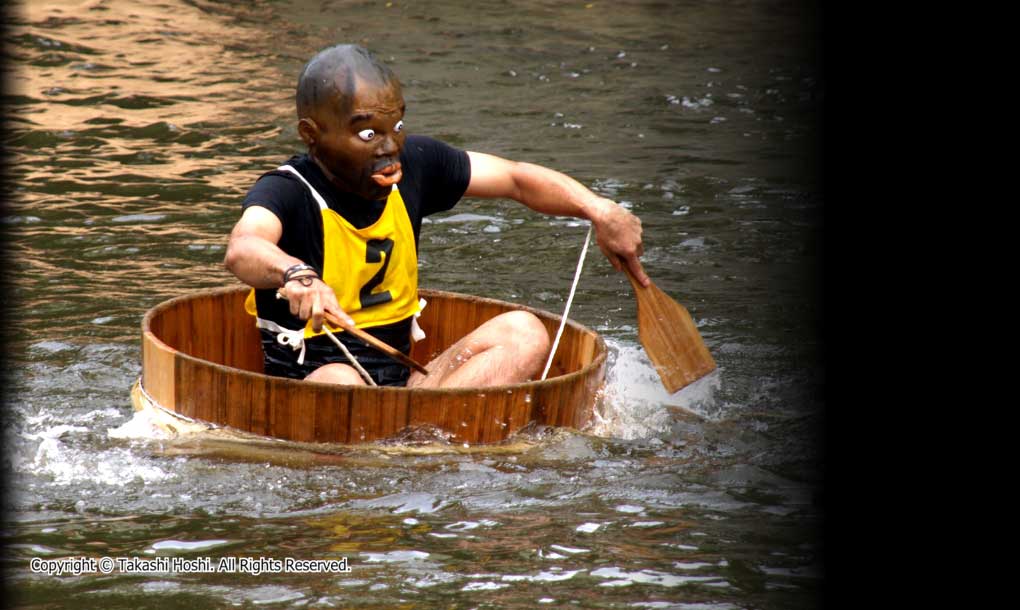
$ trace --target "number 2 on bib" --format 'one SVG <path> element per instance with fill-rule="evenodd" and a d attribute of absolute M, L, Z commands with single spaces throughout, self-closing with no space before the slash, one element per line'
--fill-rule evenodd
<path fill-rule="evenodd" d="M 391 301 L 393 297 L 388 289 L 372 295 L 372 290 L 381 284 L 384 278 L 391 259 L 394 243 L 392 239 L 387 238 L 380 240 L 376 239 L 368 240 L 366 244 L 366 263 L 378 263 L 382 260 L 383 264 L 377 273 L 366 283 L 362 287 L 359 295 L 362 309 Z"/>

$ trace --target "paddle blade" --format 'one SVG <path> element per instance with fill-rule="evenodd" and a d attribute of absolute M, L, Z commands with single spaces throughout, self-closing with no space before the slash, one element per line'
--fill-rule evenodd
<path fill-rule="evenodd" d="M 636 295 L 638 311 L 639 338 L 667 391 L 674 393 L 715 369 L 716 365 L 687 310 L 652 283 L 647 287 L 641 286 L 627 271 Z"/>

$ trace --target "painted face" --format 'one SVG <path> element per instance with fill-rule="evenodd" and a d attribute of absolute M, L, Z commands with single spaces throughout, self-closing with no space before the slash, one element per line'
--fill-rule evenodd
<path fill-rule="evenodd" d="M 385 199 L 402 176 L 399 157 L 405 141 L 403 126 L 405 104 L 399 83 L 395 81 L 380 85 L 358 79 L 349 109 L 344 109 L 339 99 L 331 107 L 320 110 L 316 115 L 313 127 L 299 125 L 302 137 L 308 145 L 310 154 L 327 175 L 340 189 L 367 199 L 378 200 Z"/>

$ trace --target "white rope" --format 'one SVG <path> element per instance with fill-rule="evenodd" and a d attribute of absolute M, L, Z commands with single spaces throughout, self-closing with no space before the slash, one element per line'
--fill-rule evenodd
<path fill-rule="evenodd" d="M 583 267 L 591 236 L 593 227 L 589 223 L 589 227 L 575 272 L 573 281 L 559 327 L 544 370 L 540 380 L 545 380 L 550 369 L 565 327 L 568 318 L 568 314 L 572 303 Z"/>
<path fill-rule="evenodd" d="M 261 329 L 267 330 L 272 333 L 276 333 L 276 341 L 281 345 L 290 347 L 294 350 L 301 350 L 297 362 L 300 366 L 303 364 L 306 353 L 304 341 L 304 329 L 288 329 L 281 326 L 270 320 L 256 317 L 256 326 Z M 278 291 L 276 295 L 277 300 L 285 298 Z"/>
<path fill-rule="evenodd" d="M 362 367 L 358 361 L 343 343 L 336 338 L 334 334 L 330 331 L 326 325 L 323 325 L 323 329 L 325 333 L 341 350 L 344 354 L 366 381 L 368 385 L 373 386 L 377 385 L 367 371 Z"/>

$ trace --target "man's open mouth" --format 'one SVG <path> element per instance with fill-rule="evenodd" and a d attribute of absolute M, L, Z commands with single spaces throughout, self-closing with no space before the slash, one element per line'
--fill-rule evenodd
<path fill-rule="evenodd" d="M 371 177 L 380 187 L 391 187 L 402 179 L 402 171 L 400 162 L 395 162 L 387 165 L 373 173 Z"/>

